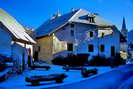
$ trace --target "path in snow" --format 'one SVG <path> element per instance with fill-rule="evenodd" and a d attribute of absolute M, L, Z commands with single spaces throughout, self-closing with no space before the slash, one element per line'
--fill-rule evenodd
<path fill-rule="evenodd" d="M 86 80 L 80 82 L 67 85 L 57 87 L 49 88 L 44 88 L 47 89 L 117 89 L 119 87 L 120 87 L 119 89 L 133 89 L 133 88 L 131 88 L 133 85 L 132 86 L 133 82 L 130 81 L 133 81 L 133 66 L 131 63 L 130 65 L 126 65 L 119 68 L 117 68 L 107 73 L 105 73 L 103 74 L 90 79 Z M 127 87 L 126 84 L 131 85 Z M 125 87 L 126 88 L 123 88 L 121 87 Z"/>

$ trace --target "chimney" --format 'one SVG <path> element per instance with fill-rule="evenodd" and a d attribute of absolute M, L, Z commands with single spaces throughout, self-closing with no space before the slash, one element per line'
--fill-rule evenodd
<path fill-rule="evenodd" d="M 61 15 L 59 9 L 56 14 L 57 17 L 60 17 Z"/>
<path fill-rule="evenodd" d="M 55 19 L 61 16 L 60 11 L 59 13 L 59 9 L 56 14 L 53 14 L 52 19 Z"/>

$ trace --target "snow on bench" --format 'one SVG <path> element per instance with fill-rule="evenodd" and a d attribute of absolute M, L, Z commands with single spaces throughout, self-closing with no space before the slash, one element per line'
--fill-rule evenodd
<path fill-rule="evenodd" d="M 87 69 L 82 66 L 73 66 L 65 65 L 64 67 L 63 65 L 63 69 L 66 71 L 73 70 L 80 70 Z"/>
<path fill-rule="evenodd" d="M 0 81 L 3 81 L 7 79 L 9 75 L 10 71 L 11 73 L 11 68 L 8 68 L 4 70 L 5 71 L 0 72 Z"/>
<path fill-rule="evenodd" d="M 26 77 L 25 80 L 26 82 L 30 82 L 32 84 L 30 85 L 36 86 L 41 84 L 38 84 L 42 81 L 51 81 L 55 80 L 57 84 L 58 83 L 62 83 L 65 77 L 66 79 L 67 75 L 65 74 L 50 74 L 50 75 L 36 76 Z"/>
<path fill-rule="evenodd" d="M 99 69 L 93 68 L 95 69 L 85 69 L 81 70 L 81 73 L 84 78 L 87 77 L 97 74 L 98 70 Z"/>

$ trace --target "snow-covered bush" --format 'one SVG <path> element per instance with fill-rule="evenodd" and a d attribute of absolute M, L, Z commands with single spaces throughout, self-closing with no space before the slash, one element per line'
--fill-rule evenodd
<path fill-rule="evenodd" d="M 116 56 L 108 58 L 109 62 L 111 67 L 113 67 L 126 64 L 126 60 L 122 59 L 119 53 L 117 53 Z"/>
<path fill-rule="evenodd" d="M 66 57 L 59 56 L 53 59 L 52 62 L 53 64 L 60 65 L 69 65 L 74 66 L 79 65 L 83 65 L 89 62 L 86 60 L 88 59 L 88 55 L 83 55 L 79 54 L 79 55 L 70 54 Z"/>
<path fill-rule="evenodd" d="M 96 66 L 109 66 L 113 67 L 125 64 L 126 62 L 126 61 L 122 59 L 119 53 L 117 53 L 116 56 L 110 57 L 111 58 L 106 58 L 103 56 L 93 56 L 93 58 L 89 61 L 89 65 Z"/>
<path fill-rule="evenodd" d="M 52 62 L 53 64 L 58 65 L 63 65 L 67 64 L 67 62 L 64 57 L 60 56 L 57 57 L 52 60 Z"/>
<path fill-rule="evenodd" d="M 93 56 L 93 58 L 89 61 L 89 65 L 94 66 L 108 66 L 109 65 L 109 61 L 103 56 Z"/>

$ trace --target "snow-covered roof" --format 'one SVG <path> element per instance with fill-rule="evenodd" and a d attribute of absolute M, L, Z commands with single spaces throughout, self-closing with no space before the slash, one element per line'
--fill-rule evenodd
<path fill-rule="evenodd" d="M 34 43 L 32 44 L 36 43 L 25 31 L 24 27 L 18 23 L 15 19 L 3 10 L 0 8 L 0 21 L 2 25 L 4 25 L 13 36 L 15 39 L 13 39 L 21 42 L 32 43 Z"/>
<path fill-rule="evenodd" d="M 68 21 L 73 22 L 75 22 L 89 24 L 99 25 L 103 26 L 101 25 L 105 26 L 108 25 L 106 26 L 114 25 L 108 22 L 98 15 L 95 15 L 95 23 L 91 23 L 85 18 L 89 15 L 87 14 L 91 14 L 91 13 L 83 9 L 79 9 L 77 13 Z"/>
<path fill-rule="evenodd" d="M 40 27 L 36 29 L 36 37 L 40 37 L 44 36 L 49 35 L 53 32 L 57 30 L 59 28 L 69 23 L 76 22 L 74 23 L 79 23 L 90 24 L 102 26 L 110 26 L 114 25 L 110 23 L 105 20 L 98 15 L 96 15 L 95 19 L 95 23 L 90 23 L 86 18 L 86 16 L 89 16 L 87 15 L 91 13 L 83 9 L 78 9 L 80 10 L 76 10 L 63 15 L 58 17 L 54 19 L 50 19 L 43 23 Z"/>

